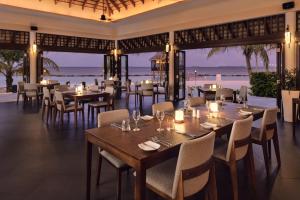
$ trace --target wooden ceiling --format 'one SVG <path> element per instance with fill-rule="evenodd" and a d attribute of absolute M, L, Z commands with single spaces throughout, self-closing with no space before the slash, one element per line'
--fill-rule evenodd
<path fill-rule="evenodd" d="M 60 3 L 64 3 L 68 4 L 70 8 L 73 6 L 81 6 L 83 10 L 87 8 L 92 9 L 95 11 L 93 12 L 100 11 L 107 13 L 105 14 L 111 15 L 115 12 L 120 12 L 125 10 L 125 11 L 130 7 L 135 7 L 138 5 L 144 4 L 145 2 L 146 1 L 153 1 L 155 0 L 54 0 L 52 1 L 56 4 Z"/>

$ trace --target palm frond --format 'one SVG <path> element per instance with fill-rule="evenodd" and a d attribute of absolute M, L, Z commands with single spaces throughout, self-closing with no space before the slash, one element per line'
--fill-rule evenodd
<path fill-rule="evenodd" d="M 207 56 L 207 58 L 209 58 L 216 54 L 221 53 L 223 53 L 227 51 L 229 49 L 226 47 L 219 47 L 215 48 L 212 48 L 209 52 Z"/>
<path fill-rule="evenodd" d="M 43 68 L 48 70 L 48 72 L 51 68 L 52 69 L 55 71 L 59 71 L 59 67 L 54 61 L 49 58 L 45 57 L 43 57 Z"/>

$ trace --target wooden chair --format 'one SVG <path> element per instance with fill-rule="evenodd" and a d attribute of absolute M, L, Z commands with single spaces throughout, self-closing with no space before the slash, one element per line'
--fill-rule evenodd
<path fill-rule="evenodd" d="M 121 198 L 121 189 L 122 181 L 121 176 L 122 178 L 122 173 L 130 168 L 129 166 L 125 164 L 125 163 L 108 152 L 104 150 L 100 147 L 98 148 L 99 152 L 98 170 L 97 177 L 97 185 L 99 185 L 100 181 L 101 168 L 102 164 L 102 158 L 103 158 L 112 166 L 116 168 L 118 176 L 117 197 L 118 200 L 122 199 Z M 98 114 L 98 127 L 108 126 L 112 123 L 116 122 L 120 122 L 125 119 L 129 119 L 129 113 L 127 109 L 121 109 L 119 110 L 109 111 L 101 113 Z"/>
<path fill-rule="evenodd" d="M 93 120 L 94 116 L 94 111 L 96 108 L 96 112 L 97 114 L 100 113 L 102 107 L 105 111 L 110 110 L 108 109 L 114 110 L 114 106 L 115 90 L 113 87 L 109 86 L 107 88 L 106 86 L 104 93 L 106 93 L 106 94 L 102 100 L 97 99 L 99 100 L 93 101 L 88 103 L 88 119 L 91 113 L 92 117 Z"/>
<path fill-rule="evenodd" d="M 216 93 L 215 100 L 220 100 L 222 95 L 224 96 L 226 102 L 227 101 L 231 101 L 232 103 L 233 99 L 233 89 L 227 88 L 217 88 Z"/>
<path fill-rule="evenodd" d="M 29 100 L 32 104 L 32 102 L 35 98 L 37 106 L 38 108 L 39 104 L 39 97 L 38 88 L 37 84 L 34 84 L 26 83 L 25 82 L 24 87 L 25 96 L 24 94 L 23 106 L 24 104 L 24 107 Z"/>
<path fill-rule="evenodd" d="M 136 91 L 131 89 L 131 80 L 127 80 L 126 83 L 126 89 L 127 87 L 126 94 L 126 107 L 129 108 L 129 102 L 130 96 L 134 96 L 135 100 L 135 107 L 137 106 L 138 96 L 138 92 Z"/>
<path fill-rule="evenodd" d="M 159 86 L 157 87 L 154 95 L 156 96 L 156 101 L 158 104 L 159 100 L 159 95 L 164 95 L 166 101 L 167 97 L 167 93 L 168 81 L 165 81 L 163 85 L 164 86 Z"/>
<path fill-rule="evenodd" d="M 44 115 L 46 111 L 47 118 L 46 121 L 48 123 L 49 119 L 49 115 L 51 119 L 52 117 L 53 108 L 55 107 L 55 103 L 52 100 L 51 96 L 50 91 L 47 87 L 43 87 L 43 95 L 42 112 L 42 120 L 44 120 Z"/>
<path fill-rule="evenodd" d="M 201 97 L 192 97 L 188 99 L 189 103 L 190 108 L 191 107 L 195 107 L 203 105 L 205 105 L 206 101 L 205 98 Z"/>
<path fill-rule="evenodd" d="M 69 113 L 74 112 L 74 115 L 77 115 L 77 113 L 75 113 L 75 105 L 73 104 L 66 105 L 64 99 L 62 92 L 56 91 L 55 91 L 54 95 L 56 107 L 54 115 L 54 123 L 55 123 L 57 115 L 57 111 L 58 113 L 59 111 L 60 121 L 61 126 L 63 126 L 64 116 L 65 113 L 67 113 L 69 119 Z M 82 106 L 78 105 L 77 106 L 77 111 L 81 111 L 82 115 L 82 119 L 84 123 L 84 110 Z"/>
<path fill-rule="evenodd" d="M 254 169 L 253 154 L 251 140 L 251 129 L 253 120 L 253 116 L 251 116 L 242 120 L 238 120 L 234 122 L 229 140 L 229 142 L 222 141 L 222 139 L 218 139 L 215 145 L 215 149 L 214 156 L 215 160 L 220 162 L 224 164 L 230 168 L 230 172 L 232 185 L 233 199 L 236 200 L 238 199 L 238 189 L 237 166 L 237 161 L 244 159 L 245 163 L 245 167 L 246 165 L 249 177 L 249 181 L 255 191 L 255 174 Z"/>
<path fill-rule="evenodd" d="M 215 169 L 212 156 L 214 147 L 215 133 L 211 132 L 210 134 L 197 139 L 191 140 L 182 144 L 179 152 L 178 159 L 174 158 L 157 165 L 147 170 L 146 179 L 147 187 L 165 199 L 174 200 L 182 200 L 186 197 L 189 197 L 205 189 L 206 196 L 213 200 L 217 200 L 217 191 L 215 177 Z"/>
<path fill-rule="evenodd" d="M 269 161 L 271 158 L 271 141 L 273 141 L 273 143 L 277 160 L 278 166 L 279 169 L 281 165 L 280 151 L 279 146 L 279 145 L 277 129 L 277 124 L 276 122 L 278 109 L 277 107 L 275 108 L 270 108 L 265 110 L 264 113 L 261 124 L 261 128 L 257 128 L 253 127 L 252 130 L 252 142 L 256 144 L 261 145 L 262 147 L 264 158 L 265 165 L 267 176 L 269 176 Z"/>
<path fill-rule="evenodd" d="M 143 103 L 144 97 L 152 97 L 152 104 L 156 103 L 155 102 L 155 98 L 153 88 L 153 83 L 148 83 L 142 82 L 141 85 L 141 90 L 139 91 L 140 99 L 139 97 L 140 103 L 143 107 Z M 142 111 L 142 108 L 141 109 Z"/>
<path fill-rule="evenodd" d="M 152 107 L 152 113 L 154 116 L 157 111 L 172 112 L 174 111 L 174 107 L 172 102 L 160 102 L 162 103 L 153 104 Z"/>
<path fill-rule="evenodd" d="M 247 86 L 241 86 L 240 89 L 239 93 L 239 97 L 245 101 L 247 101 L 248 97 L 247 98 L 248 93 L 248 89 Z"/>
<path fill-rule="evenodd" d="M 24 82 L 22 81 L 20 82 L 18 82 L 17 98 L 17 105 L 19 102 L 19 98 L 21 95 L 24 102 L 24 99 L 25 95 Z"/>

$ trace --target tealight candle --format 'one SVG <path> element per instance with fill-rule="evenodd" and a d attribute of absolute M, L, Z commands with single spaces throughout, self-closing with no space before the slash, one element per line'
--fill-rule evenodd
<path fill-rule="evenodd" d="M 183 123 L 184 121 L 184 111 L 182 110 L 176 110 L 175 113 L 175 122 L 178 123 Z"/>

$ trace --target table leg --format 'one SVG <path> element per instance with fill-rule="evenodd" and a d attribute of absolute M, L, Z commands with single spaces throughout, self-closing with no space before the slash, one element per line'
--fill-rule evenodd
<path fill-rule="evenodd" d="M 139 94 L 139 106 L 140 112 L 143 116 L 142 100 L 142 96 L 143 95 Z"/>
<path fill-rule="evenodd" d="M 200 97 L 200 89 L 198 89 L 198 97 Z"/>
<path fill-rule="evenodd" d="M 74 116 L 74 122 L 75 120 L 74 124 L 76 129 L 77 127 L 77 116 L 78 102 L 77 98 L 75 96 L 75 103 L 74 101 L 75 105 Z"/>
<path fill-rule="evenodd" d="M 292 105 L 292 109 L 293 123 L 293 135 L 295 138 L 295 134 L 296 122 L 296 105 L 293 101 Z"/>
<path fill-rule="evenodd" d="M 91 176 L 92 160 L 92 142 L 91 144 L 88 140 L 87 143 L 87 154 L 86 171 L 87 169 L 86 174 L 86 200 L 90 200 L 91 188 Z"/>
<path fill-rule="evenodd" d="M 140 165 L 136 170 L 135 188 L 135 200 L 144 200 L 146 199 L 145 195 L 146 185 L 146 169 L 142 166 Z"/>

